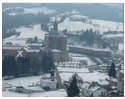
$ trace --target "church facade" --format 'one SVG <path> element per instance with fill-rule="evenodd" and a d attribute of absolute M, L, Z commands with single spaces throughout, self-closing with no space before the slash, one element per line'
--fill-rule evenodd
<path fill-rule="evenodd" d="M 64 62 L 68 60 L 67 47 L 66 49 L 67 38 L 64 34 L 59 31 L 58 30 L 58 25 L 56 21 L 57 20 L 55 20 L 53 28 L 53 30 L 52 30 L 47 34 L 45 34 L 45 38 L 44 41 L 45 45 L 44 48 L 46 53 L 52 52 L 50 53 L 52 53 L 52 57 L 55 63 L 56 62 Z"/>

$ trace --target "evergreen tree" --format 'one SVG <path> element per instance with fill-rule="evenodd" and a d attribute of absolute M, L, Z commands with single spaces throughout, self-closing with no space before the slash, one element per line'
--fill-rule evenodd
<path fill-rule="evenodd" d="M 109 77 L 112 78 L 110 77 L 116 78 L 116 76 L 115 65 L 113 61 L 112 63 L 108 73 Z"/>
<path fill-rule="evenodd" d="M 76 76 L 73 76 L 73 78 L 70 84 L 67 89 L 67 93 L 68 97 L 74 97 L 78 95 L 80 91 L 79 90 L 77 85 L 77 81 Z"/>
<path fill-rule="evenodd" d="M 54 62 L 52 59 L 52 58 L 47 55 L 44 55 L 42 58 L 42 69 L 44 73 L 46 73 L 50 72 L 51 69 L 55 69 L 54 65 L 55 67 Z"/>

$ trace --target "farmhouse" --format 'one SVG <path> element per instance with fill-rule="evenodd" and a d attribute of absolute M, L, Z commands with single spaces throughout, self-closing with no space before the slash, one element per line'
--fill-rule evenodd
<path fill-rule="evenodd" d="M 105 93 L 104 89 L 99 86 L 95 86 L 88 82 L 84 82 L 86 83 L 83 83 L 81 87 L 82 93 L 82 95 L 86 97 L 91 97 L 89 96 L 93 97 L 96 97 L 103 96 Z"/>

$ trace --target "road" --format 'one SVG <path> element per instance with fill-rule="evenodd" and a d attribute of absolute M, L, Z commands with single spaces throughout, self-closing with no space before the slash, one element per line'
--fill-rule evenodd
<path fill-rule="evenodd" d="M 61 79 L 59 75 L 59 73 L 56 66 L 55 65 L 56 71 L 56 77 L 58 84 L 58 88 L 60 89 L 64 89 L 64 87 L 62 83 Z"/>

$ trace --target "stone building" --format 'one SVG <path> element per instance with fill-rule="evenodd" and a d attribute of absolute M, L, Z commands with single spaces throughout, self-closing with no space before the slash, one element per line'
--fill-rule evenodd
<path fill-rule="evenodd" d="M 62 33 L 59 31 L 58 30 L 58 25 L 55 19 L 53 30 L 52 30 L 47 34 L 45 34 L 45 40 L 44 38 L 45 47 L 46 48 L 44 48 L 46 53 L 52 52 L 50 53 L 52 53 L 52 57 L 55 62 L 60 62 L 67 61 L 68 56 L 67 53 L 66 45 L 67 41 L 67 37 Z"/>

